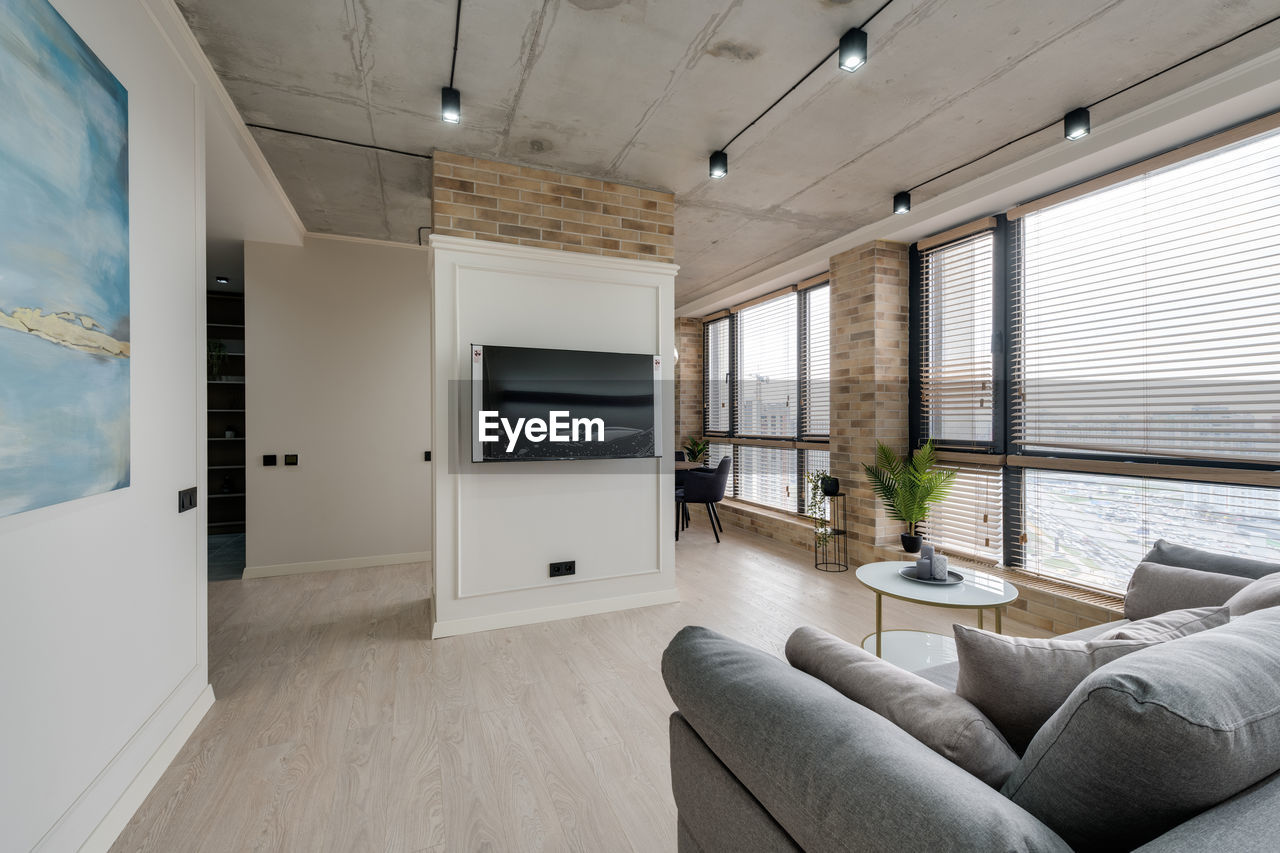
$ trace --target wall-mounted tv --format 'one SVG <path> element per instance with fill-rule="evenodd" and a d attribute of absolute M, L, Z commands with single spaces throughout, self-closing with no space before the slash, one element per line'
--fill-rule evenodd
<path fill-rule="evenodd" d="M 472 345 L 472 462 L 648 458 L 660 456 L 661 358 L 656 355 L 484 345 Z"/>

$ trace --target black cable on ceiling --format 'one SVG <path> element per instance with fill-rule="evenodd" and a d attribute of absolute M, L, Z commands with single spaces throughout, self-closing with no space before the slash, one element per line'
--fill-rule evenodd
<path fill-rule="evenodd" d="M 1090 109 L 1153 80 L 1184 65 L 1222 48 L 1261 29 L 1280 21 L 1279 14 L 1229 38 L 1222 42 L 1204 49 L 1165 68 L 1147 76 L 1087 105 L 1085 109 Z M 967 162 L 951 168 L 908 189 L 908 193 L 977 163 L 1009 147 L 1060 124 L 1062 120 L 1058 119 L 998 146 Z"/>
<path fill-rule="evenodd" d="M 263 130 L 350 146 L 428 160 L 432 159 L 431 155 L 424 154 L 388 148 L 381 146 L 338 139 L 320 135 L 258 124 L 246 123 L 247 128 Z"/>
<path fill-rule="evenodd" d="M 838 46 L 827 54 L 794 84 L 782 94 L 744 127 L 730 138 L 719 150 L 726 151 L 731 144 L 754 125 L 793 92 L 825 64 L 831 60 L 839 50 Z M 887 0 L 869 17 L 857 28 L 865 30 L 868 25 L 894 1 Z"/>
<path fill-rule="evenodd" d="M 449 87 L 453 89 L 459 41 L 461 9 L 462 0 L 458 0 L 456 7 L 455 24 L 455 30 L 449 81 Z"/>

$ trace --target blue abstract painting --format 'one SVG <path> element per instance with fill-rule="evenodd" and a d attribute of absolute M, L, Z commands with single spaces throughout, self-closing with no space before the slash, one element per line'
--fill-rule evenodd
<path fill-rule="evenodd" d="M 130 484 L 130 316 L 127 92 L 47 0 L 0 0 L 0 517 L 126 487 Z"/>

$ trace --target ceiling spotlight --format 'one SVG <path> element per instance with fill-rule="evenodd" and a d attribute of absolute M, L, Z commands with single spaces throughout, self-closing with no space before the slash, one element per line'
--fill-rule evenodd
<path fill-rule="evenodd" d="M 441 114 L 442 120 L 448 123 L 456 124 L 460 122 L 460 93 L 456 88 L 450 87 L 442 87 L 442 110 Z"/>
<path fill-rule="evenodd" d="M 1068 112 L 1064 118 L 1064 137 L 1069 140 L 1078 140 L 1088 135 L 1091 129 L 1089 109 L 1083 108 L 1077 108 Z"/>
<path fill-rule="evenodd" d="M 709 176 L 714 179 L 720 179 L 726 177 L 728 170 L 728 157 L 726 151 L 720 150 L 712 153 L 709 160 Z"/>
<path fill-rule="evenodd" d="M 844 71 L 853 72 L 866 63 L 868 41 L 866 31 L 855 27 L 847 31 L 840 39 L 838 52 L 839 66 Z"/>
<path fill-rule="evenodd" d="M 910 193 L 906 191 L 902 191 L 895 194 L 893 201 L 893 214 L 905 214 L 910 212 L 911 206 L 911 200 Z"/>
<path fill-rule="evenodd" d="M 229 279 L 223 276 L 215 277 L 215 283 L 221 285 L 225 285 L 229 284 Z"/>

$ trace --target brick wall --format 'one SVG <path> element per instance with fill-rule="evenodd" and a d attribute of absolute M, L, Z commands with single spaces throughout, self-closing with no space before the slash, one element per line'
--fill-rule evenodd
<path fill-rule="evenodd" d="M 432 201 L 434 234 L 626 258 L 674 262 L 674 199 L 673 194 L 437 151 L 433 154 Z"/>
<path fill-rule="evenodd" d="M 866 481 L 861 463 L 874 461 L 877 440 L 883 441 L 902 454 L 908 443 L 909 396 L 908 391 L 909 360 L 908 321 L 909 283 L 908 246 L 878 241 L 835 256 L 830 260 L 831 339 L 831 470 L 849 496 L 851 558 L 863 563 L 874 556 L 876 546 L 894 549 L 903 526 L 889 520 Z"/>
<path fill-rule="evenodd" d="M 679 354 L 675 374 L 675 440 L 678 447 L 682 446 L 688 437 L 701 437 L 703 430 L 703 342 L 702 321 L 696 318 L 677 318 L 675 332 L 676 347 Z"/>

